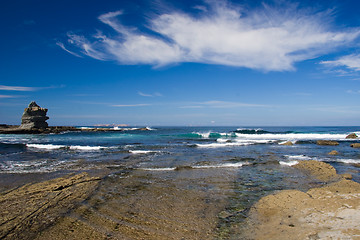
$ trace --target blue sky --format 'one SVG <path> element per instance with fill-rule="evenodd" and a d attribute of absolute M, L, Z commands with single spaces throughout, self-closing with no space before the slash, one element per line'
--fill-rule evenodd
<path fill-rule="evenodd" d="M 49 109 L 49 125 L 87 125 L 111 123 L 137 125 L 231 125 L 235 126 L 360 125 L 360 2 L 353 0 L 309 1 L 298 2 L 281 0 L 267 1 L 246 1 L 199 0 L 187 1 L 143 0 L 63 1 L 27 0 L 2 0 L 0 4 L 0 109 L 1 123 L 19 124 L 23 110 L 33 99 L 41 106 Z"/>

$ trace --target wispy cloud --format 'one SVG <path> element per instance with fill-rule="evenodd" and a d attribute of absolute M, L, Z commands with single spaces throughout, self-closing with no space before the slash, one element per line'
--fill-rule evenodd
<path fill-rule="evenodd" d="M 102 61 L 114 61 L 125 65 L 148 64 L 156 67 L 183 62 L 192 62 L 250 68 L 265 71 L 278 71 L 293 70 L 296 62 L 313 58 L 325 53 L 333 52 L 337 47 L 349 44 L 360 35 L 359 28 L 345 28 L 341 31 L 332 30 L 331 19 L 333 13 L 329 10 L 325 11 L 314 11 L 307 9 L 300 9 L 294 4 L 285 4 L 281 6 L 271 7 L 263 3 L 262 8 L 250 10 L 238 7 L 224 0 L 225 1 L 206 1 L 203 6 L 196 6 L 196 8 L 202 10 L 195 16 L 178 11 L 171 11 L 157 15 L 143 25 L 155 34 L 143 32 L 136 28 L 122 24 L 119 19 L 123 11 L 110 12 L 97 17 L 101 22 L 111 27 L 118 34 L 106 35 L 99 31 L 91 37 L 87 37 L 68 32 L 68 42 L 70 46 L 80 49 L 82 54 Z M 73 53 L 63 46 L 63 50 Z"/>
<path fill-rule="evenodd" d="M 138 107 L 147 106 L 151 106 L 151 104 L 120 104 L 118 105 L 110 105 L 113 107 Z"/>
<path fill-rule="evenodd" d="M 7 91 L 37 91 L 46 89 L 61 88 L 65 87 L 65 85 L 56 86 L 44 87 L 34 87 L 16 86 L 12 86 L 0 85 L 0 90 Z"/>
<path fill-rule="evenodd" d="M 161 93 L 157 92 L 156 92 L 152 94 L 144 93 L 140 91 L 138 91 L 138 95 L 145 97 L 160 97 L 163 95 Z"/>
<path fill-rule="evenodd" d="M 11 91 L 36 91 L 40 88 L 32 87 L 16 86 L 10 86 L 0 85 L 0 90 Z"/>
<path fill-rule="evenodd" d="M 344 67 L 349 70 L 358 72 L 359 70 L 360 72 L 360 54 L 353 54 L 349 55 L 343 56 L 336 60 L 330 61 L 325 61 L 319 62 L 322 64 L 331 67 Z M 349 72 L 339 69 L 341 70 L 338 70 L 340 74 L 346 74 Z"/>
<path fill-rule="evenodd" d="M 0 98 L 16 98 L 21 96 L 7 95 L 0 95 Z"/>
<path fill-rule="evenodd" d="M 211 108 L 234 108 L 253 107 L 271 107 L 270 105 L 254 104 L 238 102 L 221 101 L 213 100 L 211 101 L 197 102 L 190 105 L 180 106 L 180 108 L 190 108 L 188 109 L 195 108 L 193 109 L 200 108 L 206 108 L 204 107 Z"/>
<path fill-rule="evenodd" d="M 57 45 L 65 51 L 69 53 L 74 56 L 82 58 L 82 56 L 80 56 L 80 55 L 69 50 L 65 47 L 63 43 L 59 42 L 57 42 L 56 45 Z"/>
<path fill-rule="evenodd" d="M 360 90 L 348 90 L 347 93 L 352 94 L 360 94 Z"/>

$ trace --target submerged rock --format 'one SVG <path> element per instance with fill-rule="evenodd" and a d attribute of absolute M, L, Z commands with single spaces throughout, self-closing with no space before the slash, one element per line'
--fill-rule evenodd
<path fill-rule="evenodd" d="M 323 145 L 336 146 L 340 144 L 336 141 L 324 140 L 318 140 L 317 143 L 317 145 Z"/>
<path fill-rule="evenodd" d="M 346 139 L 356 139 L 358 136 L 354 133 L 349 134 L 347 137 L 346 135 Z"/>
<path fill-rule="evenodd" d="M 50 118 L 46 116 L 48 109 L 42 108 L 33 101 L 34 102 L 31 102 L 27 108 L 25 108 L 24 112 L 21 119 L 21 124 L 20 128 L 23 129 L 30 129 L 28 130 L 35 129 L 44 129 L 48 127 L 48 123 L 45 121 L 49 119 Z"/>
<path fill-rule="evenodd" d="M 330 152 L 329 151 L 328 155 L 337 155 L 340 153 L 338 151 L 334 150 Z"/>

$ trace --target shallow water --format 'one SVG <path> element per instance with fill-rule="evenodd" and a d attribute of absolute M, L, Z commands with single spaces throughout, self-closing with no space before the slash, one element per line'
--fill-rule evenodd
<path fill-rule="evenodd" d="M 0 135 L 0 181 L 11 174 L 11 178 L 27 175 L 30 182 L 32 175 L 56 175 L 82 171 L 101 171 L 107 174 L 99 188 L 89 200 L 67 218 L 102 236 L 109 236 L 115 239 L 202 239 L 206 238 L 225 239 L 241 239 L 241 224 L 244 219 L 250 206 L 261 197 L 277 190 L 293 188 L 305 190 L 311 187 L 322 186 L 321 182 L 306 176 L 291 167 L 298 160 L 315 160 L 328 162 L 336 168 L 339 173 L 351 173 L 355 181 L 360 181 L 359 167 L 360 161 L 360 150 L 351 148 L 350 143 L 359 142 L 359 139 L 344 139 L 350 133 L 360 131 L 360 127 L 286 127 L 268 128 L 206 127 L 159 127 L 149 131 L 130 130 L 115 132 L 97 132 L 38 135 Z M 337 140 L 340 146 L 320 146 L 315 144 L 317 140 Z M 286 141 L 292 141 L 295 145 L 289 147 L 280 144 Z M 340 154 L 334 157 L 327 154 L 336 149 Z M 72 229 L 74 234 L 81 230 Z M 57 231 L 56 228 L 48 231 Z"/>

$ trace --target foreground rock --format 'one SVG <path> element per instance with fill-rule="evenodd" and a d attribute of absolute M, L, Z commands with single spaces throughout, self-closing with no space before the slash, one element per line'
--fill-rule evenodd
<path fill-rule="evenodd" d="M 79 203 L 85 200 L 98 185 L 98 178 L 91 178 L 85 172 L 74 176 L 70 176 L 34 184 L 29 184 L 19 188 L 7 192 L 0 195 L 0 204 L 1 208 L 0 217 L 0 239 L 33 239 L 37 234 L 57 220 L 60 216 L 73 208 Z"/>
<path fill-rule="evenodd" d="M 336 146 L 340 144 L 336 141 L 324 140 L 318 140 L 317 143 L 317 145 L 321 145 Z"/>
<path fill-rule="evenodd" d="M 336 169 L 332 166 L 326 163 L 317 161 L 315 160 L 310 160 L 308 161 L 300 161 L 298 164 L 294 165 L 294 167 L 307 173 L 310 175 L 314 176 L 318 179 L 322 181 L 328 181 L 335 180 L 339 177 L 336 172 Z"/>
<path fill-rule="evenodd" d="M 295 190 L 285 190 L 262 198 L 251 208 L 245 235 L 250 239 L 337 239 L 352 239 L 360 234 L 360 203 L 359 199 L 360 191 L 360 184 L 343 178 L 338 176 L 339 181 L 330 184 L 320 188 L 313 188 L 306 192 Z M 316 164 L 311 162 L 307 168 L 307 163 L 301 164 L 301 168 L 313 172 L 318 176 L 326 176 L 325 179 L 335 179 L 333 168 L 319 162 L 318 166 L 320 170 L 314 170 Z M 321 173 L 322 169 L 325 172 Z"/>
<path fill-rule="evenodd" d="M 25 108 L 24 112 L 21 119 L 21 124 L 20 128 L 23 129 L 29 129 L 27 130 L 36 129 L 44 129 L 48 127 L 48 123 L 45 121 L 49 119 L 50 118 L 46 116 L 48 109 L 42 108 L 33 101 L 34 102 L 31 102 L 27 108 Z"/>

